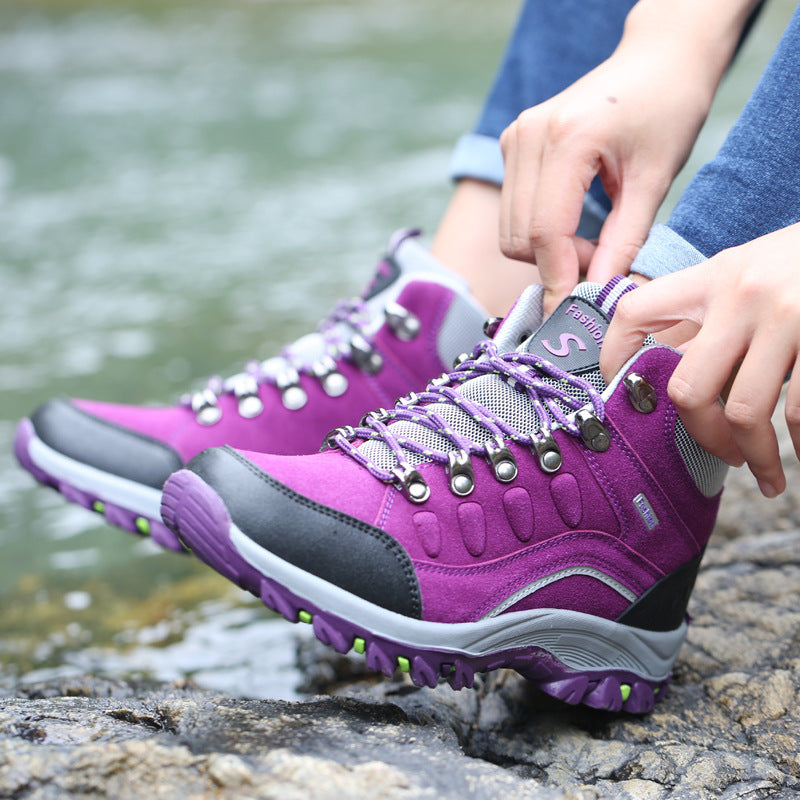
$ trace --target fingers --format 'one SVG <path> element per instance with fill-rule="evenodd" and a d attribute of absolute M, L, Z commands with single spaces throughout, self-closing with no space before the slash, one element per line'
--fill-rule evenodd
<path fill-rule="evenodd" d="M 785 489 L 786 482 L 781 463 L 777 436 L 771 418 L 777 404 L 785 375 L 794 362 L 796 353 L 789 349 L 788 343 L 764 332 L 757 333 L 733 382 L 725 407 L 725 419 L 731 430 L 734 439 L 764 495 L 768 497 L 775 497 Z"/>
<path fill-rule="evenodd" d="M 580 266 L 591 259 L 592 245 L 574 236 L 579 223 L 586 191 L 597 171 L 594 156 L 576 154 L 561 137 L 548 136 L 547 124 L 539 113 L 525 113 L 500 137 L 507 169 L 502 189 L 500 234 L 502 251 L 509 257 L 536 263 L 544 289 L 544 309 L 547 314 L 572 290 L 579 280 Z"/>
<path fill-rule="evenodd" d="M 549 313 L 573 290 L 579 279 L 580 262 L 575 235 L 581 216 L 585 195 L 597 170 L 593 155 L 586 155 L 583 160 L 565 156 L 561 149 L 545 150 L 529 219 L 528 232 L 544 288 L 544 310 Z"/>
<path fill-rule="evenodd" d="M 737 343 L 729 343 L 720 353 L 719 340 L 715 334 L 705 335 L 701 330 L 677 366 L 669 382 L 668 389 L 670 398 L 675 405 L 688 432 L 702 447 L 727 463 L 736 466 L 743 464 L 743 455 L 726 416 L 725 409 L 719 401 L 720 393 L 741 354 L 741 346 Z M 714 324 L 714 320 L 706 320 L 710 329 Z"/>
<path fill-rule="evenodd" d="M 505 175 L 501 191 L 500 242 L 501 249 L 506 256 L 520 261 L 535 262 L 535 255 L 528 234 L 530 215 L 533 208 L 541 156 L 541 144 L 535 131 L 535 117 L 529 112 L 523 114 L 503 132 L 500 140 L 505 166 Z"/>
<path fill-rule="evenodd" d="M 800 459 L 800 365 L 796 360 L 792 375 L 790 379 L 785 402 L 785 417 L 796 456 Z"/>
<path fill-rule="evenodd" d="M 577 236 L 573 238 L 573 242 L 578 259 L 580 271 L 582 275 L 586 275 L 597 247 L 597 243 Z"/>
<path fill-rule="evenodd" d="M 500 192 L 500 248 L 506 256 L 521 261 L 534 262 L 533 252 L 527 237 L 527 224 L 521 228 L 521 220 L 533 204 L 539 160 L 531 157 L 527 150 L 521 153 L 518 138 L 519 125 L 515 122 L 505 129 L 500 137 L 500 145 L 505 166 L 505 175 Z M 521 166 L 519 162 L 523 157 L 526 163 Z M 526 231 L 521 236 L 520 230 Z"/>
<path fill-rule="evenodd" d="M 597 248 L 587 274 L 587 279 L 604 284 L 617 274 L 628 274 L 631 265 L 646 239 L 663 197 L 663 193 L 655 192 L 641 180 L 626 182 L 622 188 L 618 198 L 612 197 L 612 208 L 601 230 Z"/>
<path fill-rule="evenodd" d="M 759 311 L 751 321 L 740 296 L 734 292 L 723 294 L 713 288 L 714 273 L 706 263 L 654 281 L 626 295 L 620 300 L 601 352 L 601 367 L 608 381 L 639 348 L 646 335 L 673 327 L 676 335 L 681 327 L 689 335 L 684 343 L 685 352 L 669 381 L 669 394 L 690 434 L 705 449 L 731 465 L 747 463 L 765 497 L 774 497 L 785 489 L 786 483 L 780 459 L 777 436 L 771 420 L 785 376 L 797 359 L 796 335 L 781 335 L 782 328 L 763 319 Z M 800 381 L 800 377 L 790 387 L 787 403 L 787 421 L 796 451 L 800 454 Z M 725 406 L 718 399 L 728 383 L 730 389 Z M 674 324 L 682 318 L 691 322 L 690 330 Z"/>
<path fill-rule="evenodd" d="M 703 321 L 708 278 L 702 270 L 693 267 L 659 278 L 626 294 L 620 299 L 603 343 L 600 362 L 601 371 L 606 381 L 610 381 L 623 365 L 640 347 L 648 334 L 671 328 L 680 322 L 689 321 L 699 326 Z"/>

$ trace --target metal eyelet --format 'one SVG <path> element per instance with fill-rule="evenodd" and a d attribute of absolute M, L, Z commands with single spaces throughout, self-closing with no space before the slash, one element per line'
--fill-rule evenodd
<path fill-rule="evenodd" d="M 240 416 L 246 419 L 252 419 L 260 415 L 264 409 L 263 403 L 260 397 L 256 393 L 239 396 L 237 409 Z"/>
<path fill-rule="evenodd" d="M 416 338 L 419 334 L 421 330 L 421 324 L 419 318 L 398 303 L 391 301 L 385 307 L 384 312 L 389 326 L 398 338 L 403 341 L 410 341 Z"/>
<path fill-rule="evenodd" d="M 490 317 L 483 323 L 483 331 L 485 336 L 493 339 L 496 333 L 503 321 L 505 317 Z"/>
<path fill-rule="evenodd" d="M 363 415 L 359 423 L 360 427 L 368 427 L 371 420 L 375 420 L 384 423 L 391 419 L 391 413 L 386 409 L 382 407 L 378 409 L 370 411 Z"/>
<path fill-rule="evenodd" d="M 304 389 L 298 385 L 293 385 L 285 388 L 282 392 L 282 404 L 289 410 L 298 410 L 302 408 L 306 405 L 308 398 Z"/>
<path fill-rule="evenodd" d="M 191 399 L 191 407 L 196 416 L 197 422 L 202 425 L 209 426 L 216 424 L 222 418 L 222 411 L 218 405 L 218 399 L 215 393 L 210 389 L 206 388 L 201 392 L 195 393 Z"/>
<path fill-rule="evenodd" d="M 455 357 L 453 364 L 454 368 L 458 368 L 462 364 L 471 358 L 471 354 L 467 353 L 462 353 Z"/>
<path fill-rule="evenodd" d="M 340 397 L 348 390 L 349 383 L 346 377 L 337 371 L 330 373 L 323 378 L 322 383 L 323 389 L 328 396 L 333 397 Z"/>
<path fill-rule="evenodd" d="M 383 360 L 379 353 L 375 351 L 370 343 L 362 336 L 358 334 L 352 338 L 350 344 L 352 357 L 359 369 L 368 374 L 375 374 L 379 372 L 383 365 Z"/>
<path fill-rule="evenodd" d="M 447 471 L 450 478 L 450 486 L 452 493 L 460 497 L 465 497 L 472 493 L 475 485 L 474 473 L 469 454 L 466 450 L 460 450 L 458 451 L 451 451 L 448 455 L 448 462 Z"/>
<path fill-rule="evenodd" d="M 336 447 L 336 440 L 338 436 L 342 436 L 348 440 L 352 440 L 356 436 L 355 429 L 351 426 L 343 426 L 331 430 L 325 437 L 319 452 L 322 452 L 328 449 L 332 449 Z"/>
<path fill-rule="evenodd" d="M 230 387 L 237 400 L 237 409 L 240 416 L 246 419 L 251 419 L 256 417 L 262 413 L 264 406 L 259 394 L 259 388 L 258 383 L 254 375 L 245 373 L 234 378 Z"/>
<path fill-rule="evenodd" d="M 543 472 L 550 474 L 556 473 L 563 463 L 562 455 L 558 445 L 550 433 L 543 435 L 534 435 L 531 450 L 538 457 L 539 465 Z"/>
<path fill-rule="evenodd" d="M 278 376 L 276 380 L 276 385 L 281 392 L 283 405 L 289 410 L 299 410 L 307 404 L 308 397 L 305 391 L 299 384 L 300 376 L 295 368 L 291 367 Z"/>
<path fill-rule="evenodd" d="M 518 471 L 518 467 L 515 459 L 509 448 L 506 445 L 502 437 L 498 434 L 495 438 L 486 442 L 485 447 L 488 459 L 494 471 L 495 476 L 498 481 L 502 483 L 510 483 L 517 477 Z"/>
<path fill-rule="evenodd" d="M 592 412 L 584 408 L 575 413 L 575 421 L 579 428 L 582 440 L 589 449 L 596 452 L 605 452 L 610 447 L 610 434 L 606 427 Z"/>
<path fill-rule="evenodd" d="M 654 387 L 639 373 L 631 372 L 622 379 L 630 401 L 633 407 L 638 411 L 642 413 L 648 414 L 654 411 L 657 405 L 657 396 Z"/>
<path fill-rule="evenodd" d="M 410 392 L 409 394 L 400 398 L 396 400 L 395 405 L 401 407 L 407 408 L 414 405 L 418 404 L 420 399 L 418 394 L 415 392 Z"/>
<path fill-rule="evenodd" d="M 416 504 L 421 504 L 428 500 L 430 496 L 430 488 L 420 473 L 416 469 L 406 462 L 402 462 L 399 466 L 393 469 L 392 473 L 399 482 L 401 490 L 408 500 Z"/>
<path fill-rule="evenodd" d="M 527 329 L 522 331 L 518 337 L 517 343 L 520 345 L 524 343 L 533 334 L 532 330 Z"/>
<path fill-rule="evenodd" d="M 328 396 L 333 397 L 339 397 L 347 390 L 349 383 L 346 377 L 339 372 L 335 361 L 330 355 L 325 355 L 313 364 L 311 370 L 313 375 L 319 379 L 323 389 Z"/>

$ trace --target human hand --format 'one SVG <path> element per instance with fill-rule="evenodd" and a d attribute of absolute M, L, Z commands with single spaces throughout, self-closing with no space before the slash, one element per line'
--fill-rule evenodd
<path fill-rule="evenodd" d="M 676 323 L 689 320 L 694 330 L 678 347 L 685 353 L 670 379 L 668 391 L 689 433 L 706 449 L 732 465 L 747 463 L 765 497 L 773 497 L 785 490 L 786 482 L 779 455 L 777 435 L 771 421 L 786 374 L 794 369 L 800 352 L 800 278 L 796 263 L 800 242 L 800 223 L 723 252 L 702 263 L 654 281 L 621 298 L 604 341 L 600 367 L 608 380 L 637 350 L 647 334 L 671 329 Z M 800 370 L 795 370 L 787 389 L 785 418 L 796 453 L 800 459 Z M 728 382 L 730 386 L 725 407 L 717 401 Z"/>
<path fill-rule="evenodd" d="M 590 280 L 604 282 L 617 273 L 625 273 L 645 239 L 657 209 L 673 179 L 686 160 L 709 109 L 719 81 L 732 56 L 746 20 L 757 0 L 638 0 L 627 17 L 622 41 L 609 59 L 555 97 L 524 112 L 500 137 L 507 168 L 502 200 L 500 236 L 502 251 L 511 258 L 536 263 L 545 289 L 545 311 L 550 313 L 575 285 L 582 270 Z M 596 244 L 575 237 L 585 192 L 598 174 L 613 204 Z"/>
<path fill-rule="evenodd" d="M 706 116 L 713 93 L 705 92 L 694 74 L 685 74 L 687 62 L 676 63 L 669 49 L 644 54 L 639 46 L 619 49 L 615 55 L 555 97 L 522 113 L 500 137 L 507 171 L 502 191 L 500 241 L 503 252 L 509 257 L 536 263 L 545 289 L 545 311 L 550 312 L 577 283 L 582 266 L 590 279 L 603 283 L 618 273 L 625 273 L 642 245 L 670 184 L 686 160 Z M 596 245 L 575 236 L 585 194 L 595 176 L 599 175 L 613 205 Z"/>

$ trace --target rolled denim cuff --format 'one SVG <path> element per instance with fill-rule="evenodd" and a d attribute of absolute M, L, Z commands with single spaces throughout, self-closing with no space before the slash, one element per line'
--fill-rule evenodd
<path fill-rule="evenodd" d="M 456 144 L 450 163 L 450 175 L 452 180 L 471 179 L 502 186 L 504 175 L 504 163 L 499 141 L 496 137 L 473 133 L 461 137 Z M 589 239 L 596 239 L 608 213 L 588 192 L 585 196 L 583 208 L 576 235 Z"/>
<path fill-rule="evenodd" d="M 686 240 L 664 224 L 657 224 L 652 227 L 645 243 L 635 259 L 631 267 L 631 272 L 653 279 L 669 274 L 705 261 L 706 257 Z"/>
<path fill-rule="evenodd" d="M 499 141 L 496 137 L 473 133 L 462 136 L 457 142 L 450 163 L 450 176 L 455 181 L 467 178 L 478 180 L 501 186 L 504 178 L 504 163 Z"/>

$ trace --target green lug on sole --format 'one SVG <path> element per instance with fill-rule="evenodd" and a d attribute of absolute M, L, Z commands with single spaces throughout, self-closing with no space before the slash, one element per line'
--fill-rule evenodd
<path fill-rule="evenodd" d="M 150 535 L 150 521 L 143 517 L 137 517 L 135 521 L 135 527 L 139 533 L 145 536 Z"/>

